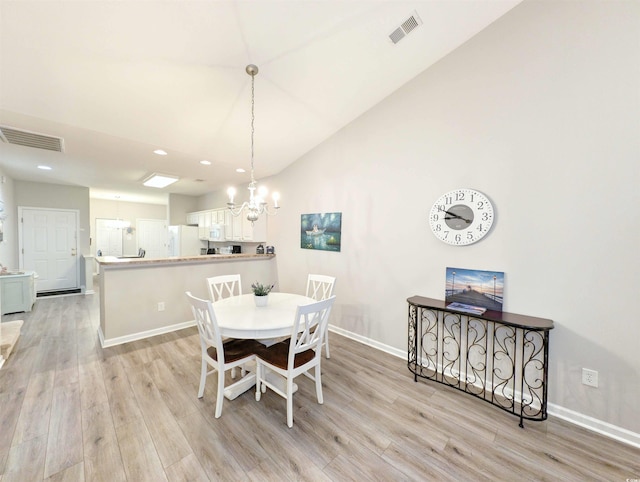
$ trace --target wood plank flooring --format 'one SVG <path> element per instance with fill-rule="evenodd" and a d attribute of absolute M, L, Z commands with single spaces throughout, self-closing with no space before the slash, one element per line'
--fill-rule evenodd
<path fill-rule="evenodd" d="M 525 429 L 519 428 L 517 418 L 479 400 L 432 382 L 414 382 L 405 361 L 331 333 L 331 358 L 322 362 L 324 405 L 317 405 L 313 381 L 300 376 L 294 401 L 294 428 L 287 428 L 285 400 L 269 391 L 256 403 L 253 390 L 232 401 L 225 400 L 221 419 L 214 419 L 216 378 L 209 377 L 203 400 L 197 400 L 200 360 L 197 330 L 193 328 L 102 350 L 98 340 L 99 309 L 97 295 L 37 299 L 34 312 L 3 316 L 3 321 L 23 319 L 22 335 L 0 374 L 0 481 L 227 481 L 257 480 L 262 481 L 308 480 L 313 481 L 477 481 L 550 480 L 575 481 L 620 481 L 640 479 L 640 450 L 550 417 L 546 422 L 525 422 Z"/>

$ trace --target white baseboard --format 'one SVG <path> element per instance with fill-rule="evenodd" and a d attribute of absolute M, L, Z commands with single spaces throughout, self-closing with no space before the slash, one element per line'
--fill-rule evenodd
<path fill-rule="evenodd" d="M 632 432 L 628 430 L 565 408 L 548 402 L 548 414 L 567 421 L 587 429 L 601 434 L 627 444 L 640 448 L 640 434 Z"/>
<path fill-rule="evenodd" d="M 548 402 L 547 407 L 548 415 L 560 418 L 574 424 L 629 445 L 640 448 L 640 434 L 628 430 L 588 416 L 579 413 Z M 329 324 L 329 331 L 337 333 L 341 335 L 395 356 L 407 360 L 407 351 L 394 348 L 363 336 L 352 333 L 341 328 Z"/>
<path fill-rule="evenodd" d="M 190 321 L 184 322 L 155 329 L 115 338 L 105 339 L 100 326 L 98 328 L 98 332 L 100 343 L 102 348 L 105 348 L 155 336 L 191 327 L 196 325 L 195 319 Z"/>

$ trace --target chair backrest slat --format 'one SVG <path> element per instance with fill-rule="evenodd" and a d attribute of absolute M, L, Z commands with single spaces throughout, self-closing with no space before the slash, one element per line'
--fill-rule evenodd
<path fill-rule="evenodd" d="M 306 296 L 310 297 L 318 301 L 327 299 L 333 295 L 334 291 L 336 278 L 330 276 L 315 274 L 309 274 L 307 282 Z"/>
<path fill-rule="evenodd" d="M 231 275 L 224 275 L 206 278 L 210 298 L 212 302 L 218 301 L 218 300 L 232 296 L 237 296 L 242 294 L 241 277 L 238 273 Z"/>

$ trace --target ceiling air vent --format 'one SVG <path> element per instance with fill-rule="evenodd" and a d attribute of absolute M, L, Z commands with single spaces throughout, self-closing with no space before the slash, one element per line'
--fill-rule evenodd
<path fill-rule="evenodd" d="M 59 152 L 64 152 L 64 140 L 61 138 L 23 130 L 7 126 L 0 126 L 0 139 L 5 142 L 11 144 L 42 149 Z"/>
<path fill-rule="evenodd" d="M 415 10 L 412 15 L 407 19 L 397 28 L 388 36 L 394 44 L 398 43 L 402 39 L 416 28 L 422 24 L 422 20 Z"/>

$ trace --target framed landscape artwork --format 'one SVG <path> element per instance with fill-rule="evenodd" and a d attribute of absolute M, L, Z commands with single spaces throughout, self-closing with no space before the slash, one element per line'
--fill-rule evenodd
<path fill-rule="evenodd" d="M 340 252 L 341 247 L 341 213 L 316 213 L 312 214 L 301 214 L 301 237 L 300 248 L 305 249 L 332 251 Z"/>
<path fill-rule="evenodd" d="M 504 272 L 486 271 L 446 267 L 445 300 L 447 307 L 456 310 L 479 315 L 488 310 L 502 312 L 504 289 Z"/>

